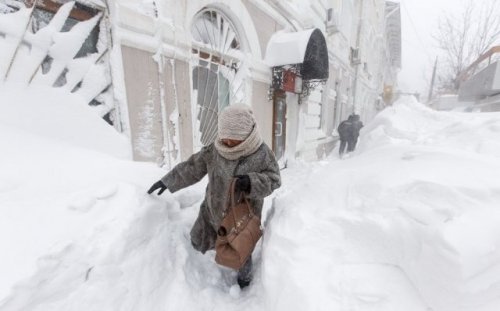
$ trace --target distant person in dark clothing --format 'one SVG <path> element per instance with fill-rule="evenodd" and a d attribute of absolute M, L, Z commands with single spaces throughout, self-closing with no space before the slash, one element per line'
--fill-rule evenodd
<path fill-rule="evenodd" d="M 355 148 L 357 143 L 361 128 L 363 127 L 363 123 L 360 120 L 360 116 L 356 114 L 353 114 L 349 117 L 352 117 L 352 121 L 351 119 L 353 129 L 352 131 L 352 135 L 350 141 L 348 141 L 348 146 L 347 151 L 350 152 L 354 151 Z"/>
<path fill-rule="evenodd" d="M 341 158 L 345 151 L 349 137 L 351 137 L 350 132 L 352 128 L 352 122 L 350 121 L 351 117 L 349 116 L 348 120 L 345 120 L 340 123 L 337 129 L 339 134 L 340 144 L 339 151 L 339 155 Z"/>
<path fill-rule="evenodd" d="M 338 131 L 340 138 L 341 143 L 339 149 L 339 154 L 341 157 L 344 153 L 347 145 L 347 152 L 351 152 L 355 149 L 359 135 L 360 129 L 364 126 L 360 120 L 360 116 L 355 114 L 351 114 L 347 120 L 342 121 L 338 127 Z"/>

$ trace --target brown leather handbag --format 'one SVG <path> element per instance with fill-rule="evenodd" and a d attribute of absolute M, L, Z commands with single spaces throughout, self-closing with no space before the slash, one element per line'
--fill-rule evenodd
<path fill-rule="evenodd" d="M 215 245 L 216 254 L 215 261 L 219 264 L 233 269 L 238 270 L 243 266 L 252 253 L 256 245 L 262 234 L 260 219 L 257 215 L 255 215 L 249 202 L 244 193 L 240 193 L 239 200 L 235 201 L 235 187 L 236 179 L 233 179 L 230 185 L 227 204 L 222 221 L 217 233 L 217 237 Z"/>

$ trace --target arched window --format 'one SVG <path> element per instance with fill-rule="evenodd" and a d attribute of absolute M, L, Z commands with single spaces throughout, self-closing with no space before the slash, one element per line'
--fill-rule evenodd
<path fill-rule="evenodd" d="M 235 102 L 244 101 L 244 82 L 245 74 L 243 69 L 244 55 L 240 48 L 240 39 L 233 24 L 221 11 L 211 8 L 205 8 L 196 14 L 191 27 L 191 32 L 193 40 L 192 51 L 194 58 L 192 77 L 193 81 L 193 95 L 195 111 L 195 143 L 196 147 L 207 145 L 214 141 L 217 135 L 217 122 L 219 112 L 225 107 Z"/>

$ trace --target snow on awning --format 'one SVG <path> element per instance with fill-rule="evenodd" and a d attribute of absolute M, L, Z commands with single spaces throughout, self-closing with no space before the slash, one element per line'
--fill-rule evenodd
<path fill-rule="evenodd" d="M 324 36 L 319 29 L 311 29 L 303 31 L 289 33 L 279 32 L 275 33 L 271 38 L 267 46 L 265 59 L 265 63 L 270 67 L 274 67 L 297 64 L 302 64 L 302 68 L 301 73 L 304 80 L 309 80 L 318 79 L 322 80 L 327 79 L 329 73 L 328 52 Z"/>

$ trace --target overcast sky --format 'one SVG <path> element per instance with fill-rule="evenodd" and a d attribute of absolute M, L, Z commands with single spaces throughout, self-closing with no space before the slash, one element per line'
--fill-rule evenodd
<path fill-rule="evenodd" d="M 439 52 L 435 41 L 432 37 L 437 27 L 439 18 L 448 12 L 459 13 L 464 4 L 465 0 L 395 0 L 401 3 L 402 34 L 402 69 L 399 75 L 399 84 L 401 91 L 412 92 L 420 92 L 423 98 L 427 98 L 434 60 Z M 483 0 L 476 0 L 479 6 Z"/>

